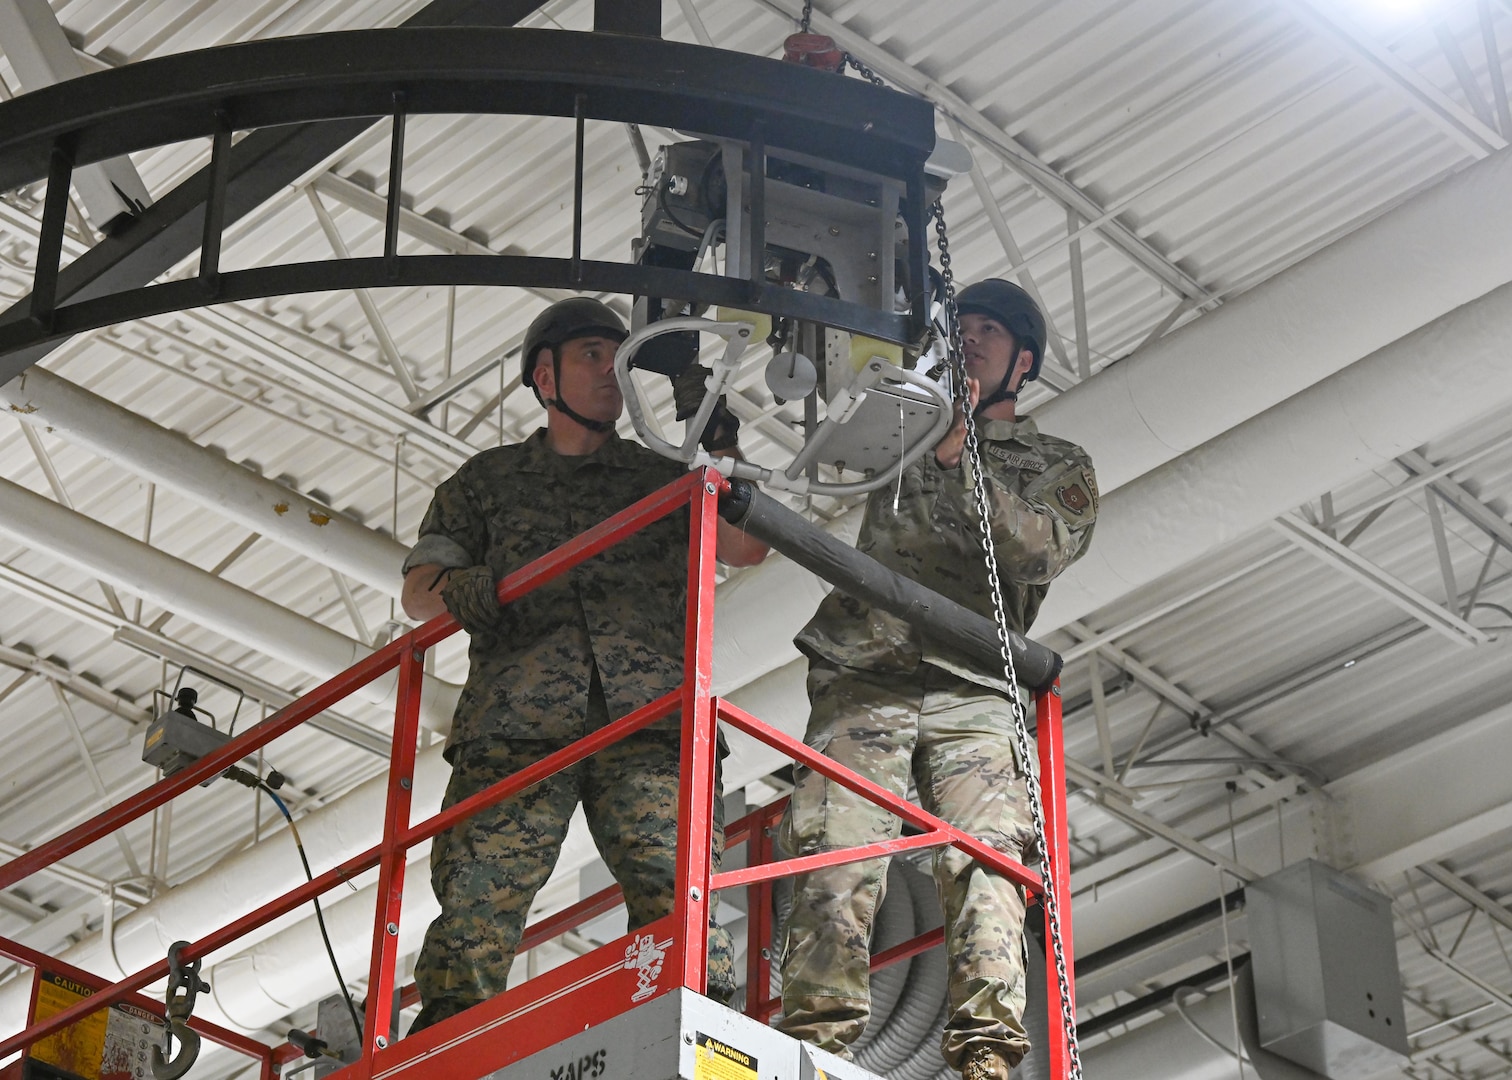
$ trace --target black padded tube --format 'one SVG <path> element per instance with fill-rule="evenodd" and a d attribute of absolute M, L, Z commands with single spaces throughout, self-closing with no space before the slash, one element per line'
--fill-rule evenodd
<path fill-rule="evenodd" d="M 853 597 L 887 610 L 942 642 L 995 668 L 1001 664 L 997 631 L 992 621 L 937 593 L 902 576 L 817 527 L 755 488 L 749 481 L 732 479 L 730 493 L 721 500 L 720 513 L 725 519 Z M 1059 675 L 1063 662 L 1059 654 L 1010 630 L 1009 642 L 1019 682 L 1030 690 L 1047 689 Z"/>

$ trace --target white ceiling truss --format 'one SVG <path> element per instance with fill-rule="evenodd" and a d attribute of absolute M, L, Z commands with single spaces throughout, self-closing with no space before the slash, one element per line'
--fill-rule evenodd
<path fill-rule="evenodd" d="M 1484 390 L 1484 410 L 1322 481 L 1168 570 L 1043 632 L 1064 657 L 1077 941 L 1090 954 L 1309 855 L 1343 868 L 1393 898 L 1413 1053 L 1404 1077 L 1512 1077 L 1512 790 L 1505 765 L 1512 720 L 1512 404 Z M 1427 0 L 1405 15 L 1353 0 L 1076 0 L 1033 6 L 990 0 L 817 0 L 812 22 L 890 84 L 936 106 L 938 135 L 965 143 L 975 164 L 944 196 L 957 281 L 1008 275 L 1038 296 L 1054 331 L 1043 378 L 1024 398 L 1029 411 L 1074 399 L 1268 290 L 1276 362 L 1311 363 L 1314 325 L 1293 325 L 1288 272 L 1473 168 L 1495 167 L 1511 152 L 1512 1 Z M 293 296 L 195 310 L 78 335 L 41 362 L 47 371 L 397 547 L 409 543 L 434 486 L 477 450 L 529 434 L 541 417 L 517 370 L 523 328 L 554 291 L 454 287 Z M 185 664 L 242 687 L 253 720 L 312 686 L 317 676 L 188 610 L 7 534 L 0 527 L 0 723 L 15 732 L 0 777 L 0 854 L 15 855 L 147 784 L 153 772 L 139 761 L 141 730 Z M 388 639 L 400 621 L 388 592 L 130 465 L 130 446 L 107 454 L 17 415 L 0 422 L 0 478 L 361 648 Z M 571 125 L 516 117 L 411 117 L 399 227 L 404 252 L 561 254 L 571 209 Z M 0 895 L 0 932 L 52 951 L 83 940 L 282 830 L 248 793 L 220 784 Z M 263 36 L 398 25 L 424 0 L 159 3 L 154 0 L 53 0 L 50 8 L 81 72 Z M 383 243 L 389 128 L 379 123 L 226 231 L 223 262 L 238 267 L 375 252 Z M 384 711 L 357 700 L 270 749 L 301 817 L 332 808 L 384 769 Z M 638 146 L 619 125 L 588 125 L 584 253 L 621 258 L 639 229 Z M 680 0 L 663 4 L 666 38 L 778 57 L 803 0 Z M 1224 948 L 1214 924 L 1092 977 L 1078 1001 L 1086 1020 L 1214 964 Z M 42 184 L 0 194 L 0 308 L 27 295 L 40 225 Z M 755 365 L 731 394 L 751 457 L 795 447 L 794 411 L 773 401 Z M 40 0 L 0 0 L 0 99 L 24 92 L 46 50 L 17 35 L 49 6 Z M 789 652 L 717 679 L 777 704 L 776 723 L 802 729 Z M 157 200 L 206 163 L 209 146 L 184 143 L 120 161 Z M 1112 491 L 1197 462 L 1211 437 L 1128 467 L 1115 442 L 1097 455 Z M 1421 331 L 1423 395 L 1458 352 L 1423 319 L 1371 347 L 1383 350 Z M 66 261 L 95 246 L 106 210 L 80 187 L 63 246 Z M 551 0 L 523 25 L 590 30 L 591 0 Z M 1265 424 L 1275 403 L 1203 399 L 1164 403 Z M 1199 471 L 1187 478 L 1194 502 L 1222 515 L 1247 492 L 1211 492 L 1228 479 Z M 1336 319 L 1392 323 L 1364 266 L 1358 296 Z M 1441 246 L 1427 227 L 1382 263 L 1417 265 Z M 438 678 L 459 683 L 466 660 L 453 642 L 432 661 Z M 843 528 L 851 503 L 815 498 L 810 513 Z M 52 78 L 72 74 L 45 26 Z M 784 789 L 770 776 L 750 781 L 751 800 Z M 313 976 L 296 1020 L 331 986 Z M 643 127 L 650 152 L 677 135 Z M 1425 271 L 1416 287 L 1434 294 L 1442 275 Z M 196 275 L 195 255 L 161 279 Z M 576 900 L 571 882 L 542 899 Z"/>

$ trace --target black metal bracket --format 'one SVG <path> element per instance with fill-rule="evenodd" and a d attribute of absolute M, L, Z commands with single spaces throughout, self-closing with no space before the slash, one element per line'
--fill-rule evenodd
<path fill-rule="evenodd" d="M 0 317 L 0 378 L 16 374 L 43 345 L 89 329 L 211 303 L 335 289 L 454 284 L 533 286 L 651 295 L 761 310 L 894 341 L 916 341 L 924 332 L 923 163 L 934 145 L 933 112 L 926 102 L 864 82 L 745 54 L 627 35 L 469 27 L 384 29 L 261 41 L 157 58 L 24 95 L 0 106 L 0 191 L 51 176 L 34 296 Z M 579 145 L 586 119 L 647 124 L 747 141 L 757 163 L 767 147 L 787 149 L 892 177 L 907 185 L 905 219 L 911 247 L 905 288 L 913 309 L 905 314 L 774 286 L 760 279 L 761 247 L 752 249 L 751 275 L 745 279 L 581 258 L 581 149 L 577 154 L 572 258 L 399 255 L 397 251 L 405 117 L 429 113 L 487 113 L 574 117 Z M 314 262 L 221 272 L 220 241 L 228 208 L 227 177 L 233 174 L 232 130 L 391 116 L 394 120 L 384 257 Z M 58 302 L 58 267 L 71 168 L 156 146 L 209 136 L 213 145 L 198 278 Z M 762 197 L 760 168 L 752 173 L 753 212 Z M 752 242 L 761 239 L 762 214 L 752 212 Z"/>

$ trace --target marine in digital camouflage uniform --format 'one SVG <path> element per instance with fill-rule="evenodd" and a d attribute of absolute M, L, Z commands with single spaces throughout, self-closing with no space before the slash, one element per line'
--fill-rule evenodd
<path fill-rule="evenodd" d="M 904 797 L 912 779 L 924 808 L 1021 862 L 1033 848 L 1033 829 L 1002 671 L 959 654 L 896 617 L 835 590 L 795 640 L 810 659 L 808 745 Z M 1031 299 L 1007 282 L 988 281 L 962 291 L 960 301 L 968 378 L 985 388 L 976 418 L 1003 594 L 1010 628 L 1027 633 L 1052 580 L 1086 550 L 1097 512 L 1098 492 L 1089 456 L 1073 443 L 1040 434 L 1031 420 L 1015 420 L 1016 388 L 1037 374 L 1045 326 Z M 1004 1079 L 1029 1048 L 1024 1028 L 1023 897 L 1018 887 L 949 846 L 934 851 L 933 869 L 945 918 L 949 1011 L 940 1049 L 947 1063 L 970 1080 Z M 885 858 L 823 869 L 798 877 L 782 963 L 783 1031 L 843 1055 L 864 1030 L 869 1012 L 869 939 L 885 881 Z M 905 470 L 899 487 L 873 492 L 866 506 L 857 548 L 898 572 L 992 619 L 993 614 L 968 461 L 962 459 L 963 420 L 938 447 Z M 891 839 L 901 834 L 899 818 L 801 766 L 782 832 L 792 854 L 810 854 Z"/>
<path fill-rule="evenodd" d="M 683 466 L 613 434 L 622 403 L 612 372 L 614 349 L 626 334 L 614 312 L 596 301 L 576 298 L 548 307 L 525 335 L 526 381 L 548 407 L 548 426 L 521 443 L 482 451 L 438 487 L 405 566 L 405 608 L 415 618 L 432 618 L 445 605 L 470 633 L 469 670 L 445 754 L 454 767 L 443 805 L 451 806 L 682 684 L 689 524 L 686 511 L 661 520 L 501 609 L 494 594 L 498 580 L 686 473 Z M 594 842 L 623 890 L 632 930 L 673 911 L 681 730 L 675 713 L 436 836 L 431 854 L 432 884 L 443 910 L 427 931 L 415 974 L 423 1006 L 412 1033 L 502 992 L 533 900 L 557 861 L 574 808 L 581 802 Z M 715 922 L 711 896 L 709 994 L 726 999 L 735 987 L 730 938 Z M 750 562 L 754 551 L 720 535 L 720 555 L 730 562 Z M 724 839 L 718 798 L 712 848 L 717 865 Z"/>

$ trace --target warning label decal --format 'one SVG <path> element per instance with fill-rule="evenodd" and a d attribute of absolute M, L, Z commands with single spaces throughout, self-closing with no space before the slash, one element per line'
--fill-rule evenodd
<path fill-rule="evenodd" d="M 66 1028 L 32 1045 L 27 1057 L 51 1067 L 53 1076 L 66 1075 L 83 1080 L 138 1080 L 151 1075 L 150 1049 L 162 1046 L 165 1026 L 162 1018 L 131 1005 L 120 1003 L 90 1014 Z M 94 990 L 66 977 L 41 970 L 37 976 L 37 996 L 34 1020 L 44 1020 L 93 995 Z"/>
<path fill-rule="evenodd" d="M 694 1080 L 757 1080 L 757 1060 L 752 1056 L 699 1031 L 696 1038 Z"/>

